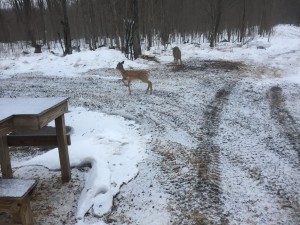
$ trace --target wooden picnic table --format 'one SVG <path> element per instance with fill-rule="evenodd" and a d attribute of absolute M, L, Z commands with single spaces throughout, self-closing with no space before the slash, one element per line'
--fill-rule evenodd
<path fill-rule="evenodd" d="M 7 139 L 8 135 L 12 132 L 35 130 L 39 130 L 46 126 L 51 121 L 55 120 L 55 127 L 61 168 L 62 182 L 68 182 L 71 178 L 70 165 L 68 151 L 68 147 L 64 115 L 68 110 L 68 98 L 56 97 L 51 98 L 0 98 L 0 160 L 2 175 L 3 178 L 13 178 L 12 170 Z"/>

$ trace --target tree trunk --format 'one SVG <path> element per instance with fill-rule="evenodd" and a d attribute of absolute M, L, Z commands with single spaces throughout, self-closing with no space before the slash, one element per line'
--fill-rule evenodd
<path fill-rule="evenodd" d="M 124 52 L 126 57 L 132 60 L 134 59 L 133 52 L 133 30 L 134 22 L 132 20 L 128 19 L 129 20 L 124 20 L 125 32 L 125 38 L 124 43 L 125 41 L 124 48 Z"/>
<path fill-rule="evenodd" d="M 31 43 L 31 46 L 34 47 L 36 46 L 36 40 L 34 32 L 32 17 L 32 9 L 30 0 L 24 0 L 23 3 L 24 5 L 25 21 L 26 26 L 29 39 Z"/>
<path fill-rule="evenodd" d="M 2 32 L 4 42 L 7 42 L 7 44 L 10 40 L 10 34 L 7 24 L 5 20 L 5 18 L 2 13 L 2 9 L 0 7 L 0 28 Z"/>
<path fill-rule="evenodd" d="M 133 34 L 133 43 L 134 59 L 136 59 L 141 56 L 141 47 L 140 42 L 139 29 L 138 6 L 138 0 L 133 0 L 133 19 L 134 23 Z"/>
<path fill-rule="evenodd" d="M 241 24 L 240 33 L 240 37 L 239 41 L 242 42 L 245 36 L 246 30 L 246 0 L 243 0 L 243 11 Z"/>
<path fill-rule="evenodd" d="M 43 45 L 45 45 L 47 41 L 46 36 L 46 30 L 45 19 L 44 14 L 45 16 L 45 10 L 44 1 L 42 0 L 38 0 L 37 3 L 39 8 L 40 18 L 41 16 L 42 28 L 42 33 Z"/>
<path fill-rule="evenodd" d="M 114 34 L 117 49 L 121 49 L 120 40 L 119 41 L 120 37 L 120 33 L 118 21 L 118 17 L 116 7 L 116 1 L 114 0 L 110 0 L 109 3 L 110 3 L 109 6 L 111 10 L 113 18 L 112 21 L 113 25 L 115 29 L 115 36 Z"/>
<path fill-rule="evenodd" d="M 63 16 L 63 21 L 61 21 L 61 23 L 63 27 L 64 40 L 65 48 L 64 55 L 71 54 L 72 54 L 71 37 L 70 29 L 68 20 L 67 9 L 66 0 L 62 0 L 61 2 L 62 6 Z"/>
<path fill-rule="evenodd" d="M 95 16 L 93 2 L 90 0 L 88 2 L 89 19 L 89 25 L 88 23 L 90 33 L 91 45 L 92 49 L 90 50 L 96 50 L 97 48 L 97 44 L 96 29 Z"/>
<path fill-rule="evenodd" d="M 19 0 L 21 1 L 15 0 L 12 1 L 12 6 L 19 20 L 24 24 L 26 31 L 28 40 L 31 42 L 31 46 L 34 47 L 36 46 L 36 40 L 34 32 L 32 17 L 32 10 L 31 1 L 29 0 Z"/>
<path fill-rule="evenodd" d="M 152 45 L 152 35 L 150 31 L 149 31 L 147 35 L 147 40 L 148 38 L 147 42 L 148 40 L 147 50 L 149 51 L 151 49 Z"/>
<path fill-rule="evenodd" d="M 217 0 L 216 5 L 213 6 L 212 19 L 212 31 L 210 39 L 210 47 L 215 47 L 216 42 L 220 24 L 222 12 L 222 0 Z"/>

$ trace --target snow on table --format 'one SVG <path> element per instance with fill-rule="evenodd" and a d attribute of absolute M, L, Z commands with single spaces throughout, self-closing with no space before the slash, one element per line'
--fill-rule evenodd
<path fill-rule="evenodd" d="M 35 180 L 31 180 L 13 179 L 0 179 L 0 198 L 21 198 L 23 197 L 35 187 L 36 182 Z"/>
<path fill-rule="evenodd" d="M 67 100 L 69 98 L 61 97 L 54 97 L 50 98 L 0 98 L 0 121 L 2 121 L 14 115 L 38 115 L 42 113 L 46 110 L 54 107 Z"/>

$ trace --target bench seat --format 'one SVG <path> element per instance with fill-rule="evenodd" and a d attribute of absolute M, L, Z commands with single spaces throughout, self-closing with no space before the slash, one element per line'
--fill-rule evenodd
<path fill-rule="evenodd" d="M 12 179 L 0 179 L 0 212 L 8 213 L 13 215 L 13 223 L 20 223 L 23 225 L 33 225 L 33 220 L 31 208 L 30 203 L 30 197 L 38 182 L 34 180 Z"/>
<path fill-rule="evenodd" d="M 30 130 L 14 132 L 8 135 L 7 136 L 7 144 L 9 147 L 22 146 L 56 146 L 58 145 L 55 127 L 45 126 L 47 127 L 44 127 L 39 130 Z M 66 126 L 66 130 L 67 144 L 71 146 L 71 141 L 70 134 L 72 129 L 68 126 Z"/>

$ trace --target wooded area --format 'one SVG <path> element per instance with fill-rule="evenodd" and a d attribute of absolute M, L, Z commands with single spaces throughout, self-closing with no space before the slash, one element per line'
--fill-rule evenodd
<path fill-rule="evenodd" d="M 228 41 L 245 42 L 249 36 L 257 35 L 270 35 L 273 26 L 282 23 L 300 25 L 300 0 L 295 0 L 0 0 L 0 42 L 10 44 L 22 41 L 24 45 L 28 44 L 35 48 L 36 52 L 40 52 L 42 46 L 46 46 L 50 50 L 55 43 L 59 43 L 65 54 L 71 54 L 74 49 L 79 51 L 82 39 L 93 50 L 104 45 L 122 50 L 130 58 L 138 58 L 141 54 L 141 45 L 148 49 L 157 43 L 166 45 L 179 38 L 180 42 L 190 42 L 199 43 L 207 40 L 213 48 L 219 41 Z"/>

